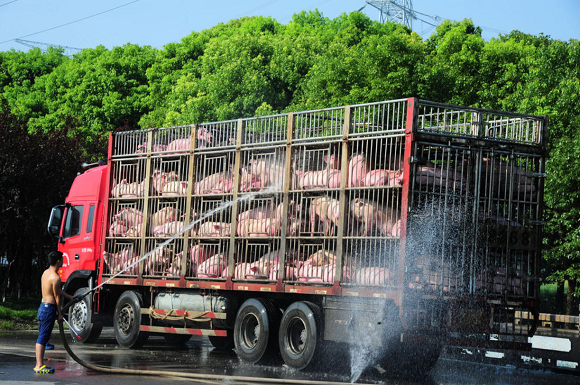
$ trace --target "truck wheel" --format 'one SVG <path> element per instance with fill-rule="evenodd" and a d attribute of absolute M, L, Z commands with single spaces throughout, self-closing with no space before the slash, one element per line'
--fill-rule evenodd
<path fill-rule="evenodd" d="M 100 335 L 103 327 L 101 323 L 97 322 L 93 322 L 92 303 L 92 296 L 87 294 L 82 301 L 76 303 L 69 308 L 68 317 L 68 321 L 73 329 L 74 329 L 80 338 L 80 341 L 84 343 L 90 343 L 95 341 Z M 90 289 L 86 288 L 80 288 L 75 291 L 74 296 L 82 295 L 88 292 Z M 78 340 L 72 329 L 70 332 L 74 340 Z"/>
<path fill-rule="evenodd" d="M 304 302 L 295 302 L 289 306 L 283 314 L 280 326 L 279 339 L 279 344 L 280 352 L 285 363 L 289 366 L 299 370 L 303 370 L 315 362 L 315 355 L 321 345 L 323 324 L 322 311 L 318 305 L 306 301 Z"/>
<path fill-rule="evenodd" d="M 210 342 L 215 349 L 218 350 L 224 351 L 233 349 L 235 345 L 234 342 L 233 332 L 229 331 L 227 337 L 223 337 L 211 336 L 208 337 Z"/>
<path fill-rule="evenodd" d="M 169 334 L 165 333 L 167 334 L 163 334 L 163 336 L 166 342 L 171 345 L 176 346 L 180 346 L 185 344 L 191 339 L 192 335 L 178 334 Z"/>
<path fill-rule="evenodd" d="M 265 363 L 271 360 L 274 356 L 273 354 L 276 350 L 277 333 L 279 325 L 279 314 L 272 303 L 264 299 L 247 299 L 241 306 L 236 317 L 234 329 L 234 342 L 238 356 L 244 361 L 252 364 Z"/>
<path fill-rule="evenodd" d="M 403 344 L 399 342 L 390 345 L 379 360 L 380 366 L 385 370 L 387 375 L 393 374 L 397 375 L 404 374 L 409 374 L 422 376 L 426 374 L 436 365 L 442 350 L 442 346 L 425 344 Z"/>
<path fill-rule="evenodd" d="M 141 309 L 143 301 L 139 293 L 132 291 L 125 291 L 120 297 L 117 302 L 115 309 L 113 323 L 115 335 L 117 341 L 119 345 L 125 348 L 137 348 L 142 346 L 148 339 L 150 333 L 140 331 L 141 319 Z"/>

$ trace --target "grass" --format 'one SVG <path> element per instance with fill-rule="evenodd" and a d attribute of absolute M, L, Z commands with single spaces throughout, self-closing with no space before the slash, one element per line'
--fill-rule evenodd
<path fill-rule="evenodd" d="M 38 328 L 37 317 L 37 312 L 40 300 L 32 298 L 20 298 L 22 299 L 8 297 L 5 303 L 0 303 L 0 330 L 10 331 L 17 330 L 29 330 Z"/>

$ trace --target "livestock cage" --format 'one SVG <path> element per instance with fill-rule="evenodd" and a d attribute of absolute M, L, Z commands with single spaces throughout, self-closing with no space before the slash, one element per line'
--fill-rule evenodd
<path fill-rule="evenodd" d="M 539 287 L 546 121 L 541 117 L 442 104 L 411 98 L 390 101 L 185 126 L 112 133 L 109 152 L 110 186 L 102 276 L 114 283 L 229 290 L 241 290 L 384 298 L 397 302 L 405 324 L 418 328 L 448 328 L 465 331 L 489 329 L 499 334 L 530 334 L 534 323 L 516 325 L 512 318 L 515 311 L 536 309 Z"/>

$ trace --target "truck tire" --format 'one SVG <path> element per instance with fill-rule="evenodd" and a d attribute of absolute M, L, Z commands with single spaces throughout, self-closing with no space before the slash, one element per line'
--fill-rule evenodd
<path fill-rule="evenodd" d="M 218 350 L 223 351 L 227 351 L 232 350 L 235 346 L 234 342 L 233 331 L 228 331 L 228 333 L 227 337 L 223 337 L 211 336 L 208 337 L 210 342 L 215 349 Z"/>
<path fill-rule="evenodd" d="M 140 348 L 147 340 L 150 333 L 140 331 L 141 319 L 141 309 L 143 302 L 140 294 L 133 291 L 125 291 L 119 298 L 115 308 L 113 322 L 115 336 L 119 345 L 125 348 Z"/>
<path fill-rule="evenodd" d="M 234 329 L 234 342 L 237 354 L 243 361 L 253 364 L 269 363 L 276 356 L 277 344 L 277 334 L 279 325 L 280 315 L 272 303 L 264 299 L 247 299 L 241 306 L 236 317 Z"/>
<path fill-rule="evenodd" d="M 289 366 L 296 369 L 301 370 L 314 365 L 316 361 L 316 354 L 320 349 L 322 341 L 323 320 L 321 308 L 315 304 L 307 301 L 301 302 L 293 302 L 283 314 L 280 326 L 279 337 L 279 344 L 280 352 L 285 363 Z"/>
<path fill-rule="evenodd" d="M 90 343 L 96 341 L 100 335 L 103 327 L 101 323 L 97 322 L 93 322 L 92 303 L 92 296 L 87 294 L 82 301 L 76 303 L 69 308 L 68 315 L 68 321 L 70 325 L 77 333 L 82 343 Z M 74 296 L 83 295 L 90 290 L 86 287 L 80 288 L 75 291 Z M 71 329 L 70 333 L 74 340 L 78 339 Z"/>

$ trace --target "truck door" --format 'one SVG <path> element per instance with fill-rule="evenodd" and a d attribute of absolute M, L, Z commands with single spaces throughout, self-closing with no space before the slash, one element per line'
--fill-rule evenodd
<path fill-rule="evenodd" d="M 64 282 L 73 271 L 85 269 L 94 270 L 94 264 L 93 252 L 94 244 L 94 223 L 95 203 L 76 202 L 72 202 L 66 210 L 60 250 L 63 252 L 63 264 L 61 275 Z"/>

